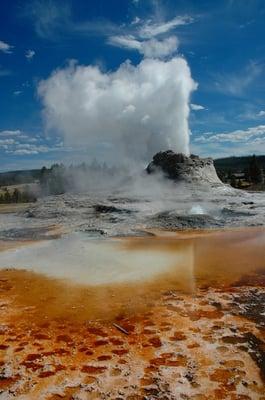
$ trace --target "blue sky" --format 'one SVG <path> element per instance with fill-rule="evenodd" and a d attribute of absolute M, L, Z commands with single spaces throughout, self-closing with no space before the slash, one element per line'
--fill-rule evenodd
<path fill-rule="evenodd" d="M 14 0 L 10 2 L 1 2 L 0 25 L 0 160 L 0 170 L 32 168 L 58 161 L 73 163 L 94 158 L 107 159 L 113 145 L 111 139 L 99 134 L 100 140 L 82 141 L 82 135 L 75 136 L 69 141 L 69 132 L 65 122 L 59 121 L 63 111 L 62 96 L 57 99 L 60 108 L 55 116 L 51 115 L 51 107 L 53 88 L 45 86 L 44 93 L 40 91 L 41 82 L 57 83 L 49 78 L 60 70 L 67 74 L 71 64 L 77 66 L 97 66 L 104 78 L 119 68 L 128 59 L 134 67 L 148 59 L 158 59 L 165 63 L 175 57 L 186 59 L 193 80 L 198 84 L 197 90 L 191 90 L 189 124 L 191 135 L 191 151 L 201 155 L 217 157 L 230 155 L 265 154 L 265 4 L 263 0 L 222 0 L 218 1 L 180 0 L 99 0 L 95 1 L 75 0 L 38 0 L 30 1 Z M 76 86 L 73 91 L 78 99 Z M 141 121 L 149 119 L 147 115 Z M 77 76 L 75 71 L 72 80 Z M 127 107 L 128 111 L 136 111 Z"/>

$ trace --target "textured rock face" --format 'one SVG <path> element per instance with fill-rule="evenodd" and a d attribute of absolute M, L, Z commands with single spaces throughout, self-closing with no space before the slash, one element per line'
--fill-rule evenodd
<path fill-rule="evenodd" d="M 217 175 L 213 162 L 212 158 L 201 158 L 195 155 L 187 156 L 181 153 L 175 153 L 169 149 L 168 151 L 160 152 L 154 155 L 152 162 L 148 165 L 146 170 L 150 174 L 160 171 L 162 171 L 166 177 L 172 180 L 176 181 L 180 181 L 191 182 L 195 181 L 203 183 L 212 183 L 221 184 L 221 182 Z"/>

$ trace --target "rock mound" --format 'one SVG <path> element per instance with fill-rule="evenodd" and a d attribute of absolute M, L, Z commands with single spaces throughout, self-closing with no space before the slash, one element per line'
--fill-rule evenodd
<path fill-rule="evenodd" d="M 156 173 L 160 171 L 168 178 L 175 181 L 180 181 L 191 182 L 196 181 L 202 183 L 222 184 L 217 175 L 212 158 L 200 158 L 199 156 L 193 155 L 187 156 L 181 153 L 175 153 L 170 150 L 162 152 L 163 151 L 159 152 L 153 156 L 152 162 L 147 166 L 146 170 L 148 174 Z"/>

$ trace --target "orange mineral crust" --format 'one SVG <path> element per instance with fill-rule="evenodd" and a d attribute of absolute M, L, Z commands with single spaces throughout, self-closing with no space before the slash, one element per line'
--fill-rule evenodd
<path fill-rule="evenodd" d="M 194 273 L 189 277 L 182 272 L 183 286 L 172 269 L 143 282 L 90 286 L 77 284 L 23 270 L 0 270 L 0 399 L 73 399 L 129 399 L 198 399 L 265 400 L 265 312 L 264 252 L 258 232 L 252 230 L 245 232 L 203 234 L 178 239 L 177 235 L 161 238 L 127 239 L 121 244 L 131 251 L 138 246 L 148 246 L 148 251 L 156 251 L 156 246 L 163 246 L 164 251 L 174 251 L 181 246 L 192 246 Z M 232 256 L 232 245 L 243 241 L 249 244 L 237 255 L 243 266 L 241 272 L 235 256 Z M 223 276 L 221 280 L 214 279 L 215 274 L 210 272 L 210 264 L 215 266 L 217 276 Z M 227 265 L 229 253 L 235 265 L 234 271 Z M 222 242 L 227 252 L 222 254 Z M 222 265 L 221 256 L 227 261 Z M 206 264 L 203 270 L 203 258 Z"/>

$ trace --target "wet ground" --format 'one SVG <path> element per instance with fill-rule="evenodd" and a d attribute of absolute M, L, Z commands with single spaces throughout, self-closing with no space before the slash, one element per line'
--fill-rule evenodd
<path fill-rule="evenodd" d="M 89 237 L 142 236 L 154 228 L 172 230 L 216 229 L 228 227 L 265 226 L 265 212 L 264 193 L 250 192 L 234 189 L 227 185 L 201 185 L 195 184 L 185 185 L 181 183 L 175 184 L 164 180 L 160 182 L 151 177 L 135 182 L 127 182 L 126 190 L 123 188 L 119 190 L 97 192 L 93 191 L 81 194 L 67 193 L 63 195 L 41 198 L 34 204 L 0 206 L 0 239 L 31 239 L 35 240 L 42 239 L 45 232 L 51 226 L 60 226 L 64 232 L 72 232 L 82 233 Z"/>
<path fill-rule="evenodd" d="M 73 399 L 129 399 L 227 399 L 232 400 L 265 399 L 265 230 L 261 228 L 236 229 L 221 231 L 200 231 L 174 232 L 150 230 L 143 237 L 102 238 L 76 234 L 68 233 L 54 240 L 49 240 L 49 236 L 59 232 L 53 225 L 40 240 L 29 238 L 21 241 L 15 238 L 3 241 L 0 258 L 0 399 Z M 11 242 L 13 247 L 8 249 L 5 244 Z M 88 262 L 82 263 L 82 254 Z M 64 269 L 64 276 L 57 272 Z"/>

